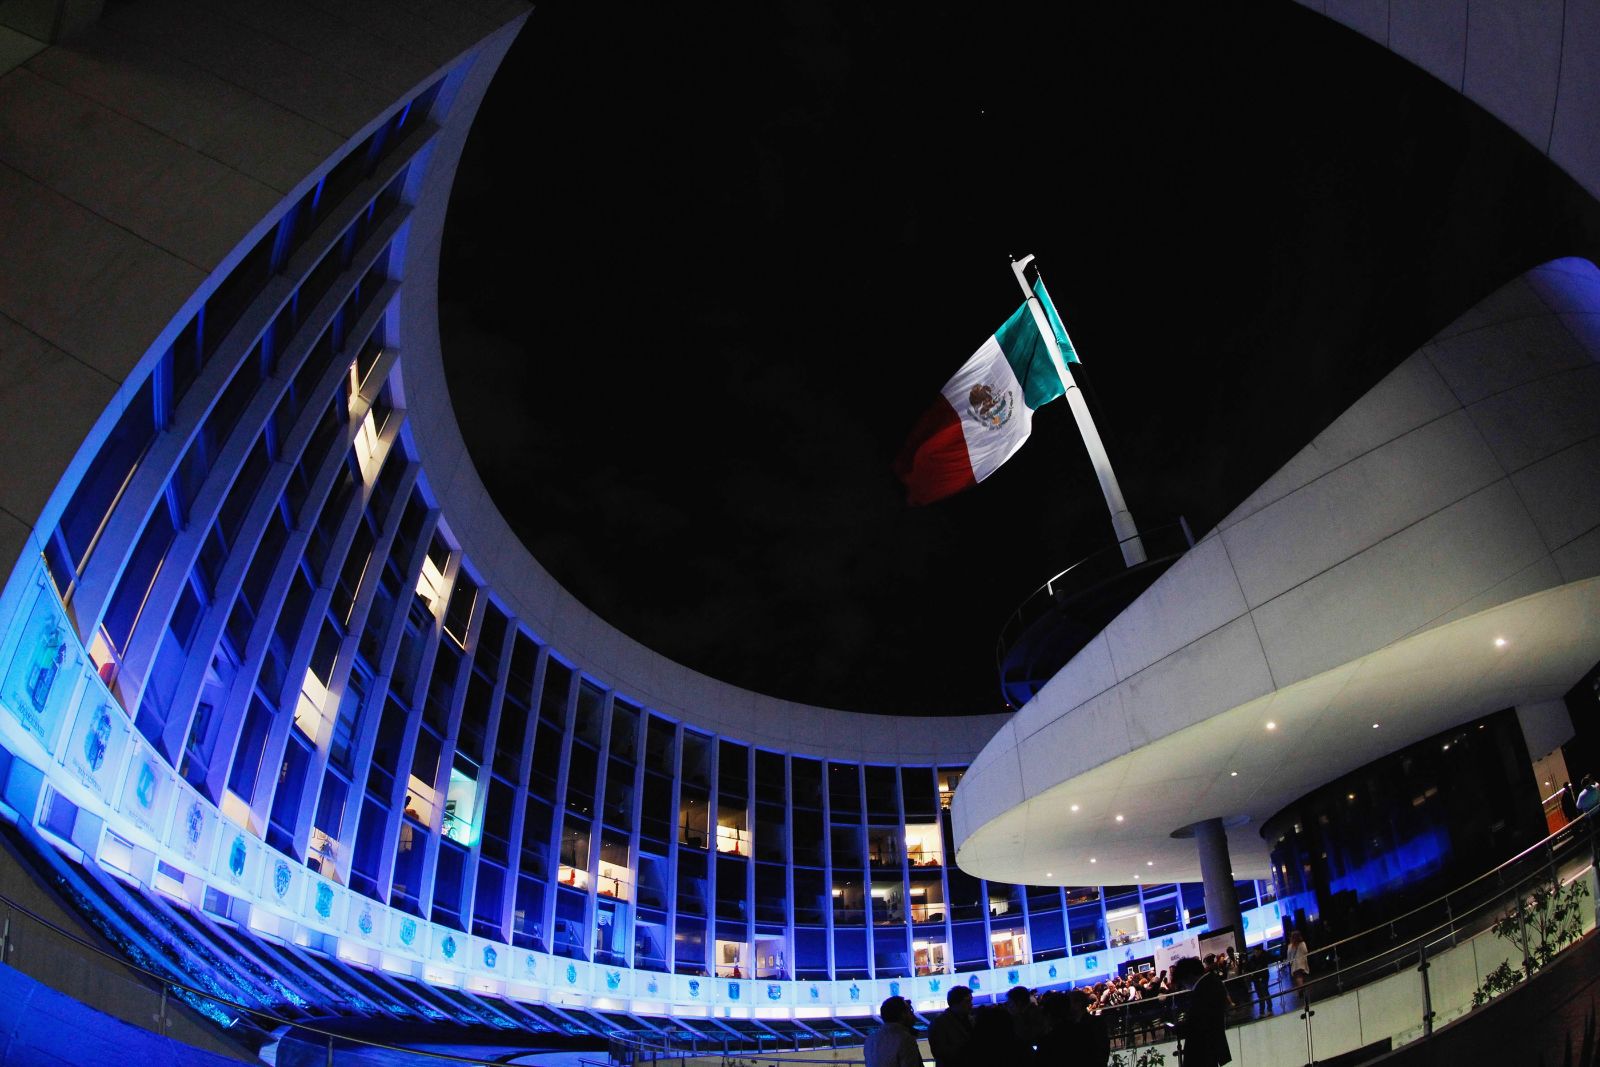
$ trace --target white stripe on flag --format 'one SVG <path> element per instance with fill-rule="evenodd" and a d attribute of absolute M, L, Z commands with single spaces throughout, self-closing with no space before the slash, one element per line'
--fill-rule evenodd
<path fill-rule="evenodd" d="M 942 394 L 955 412 L 962 428 L 974 479 L 981 482 L 1019 449 L 1031 433 L 1032 411 L 1024 401 L 1022 389 L 996 338 L 992 335 L 942 389 Z"/>

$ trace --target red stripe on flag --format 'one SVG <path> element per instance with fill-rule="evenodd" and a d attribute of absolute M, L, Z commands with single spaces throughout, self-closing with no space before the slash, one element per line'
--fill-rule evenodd
<path fill-rule="evenodd" d="M 920 418 L 894 464 L 894 473 L 907 485 L 907 502 L 914 506 L 932 503 L 976 484 L 958 414 L 942 395 Z"/>

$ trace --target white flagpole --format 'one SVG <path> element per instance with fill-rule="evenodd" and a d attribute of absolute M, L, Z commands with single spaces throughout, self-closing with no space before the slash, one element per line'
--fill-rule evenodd
<path fill-rule="evenodd" d="M 1012 269 L 1026 298 L 1037 327 L 1044 340 L 1056 370 L 1065 388 L 1065 394 L 1094 468 L 1111 515 L 1111 520 L 1126 566 L 1131 567 L 1146 561 L 1147 557 L 1135 523 L 1123 497 L 1108 456 L 1085 400 L 1069 370 L 1040 301 L 1025 277 L 1025 269 L 1036 257 L 1028 255 L 1011 263 Z"/>

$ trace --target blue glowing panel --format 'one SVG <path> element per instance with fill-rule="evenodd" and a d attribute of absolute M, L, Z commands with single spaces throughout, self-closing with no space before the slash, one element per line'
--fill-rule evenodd
<path fill-rule="evenodd" d="M 130 728 L 120 708 L 108 699 L 97 684 L 91 683 L 84 686 L 67 740 L 59 757 L 65 768 L 100 800 L 109 800 L 116 775 L 121 766 Z"/>
<path fill-rule="evenodd" d="M 0 687 L 0 701 L 25 729 L 49 751 L 53 750 L 66 707 L 85 659 L 52 592 L 47 590 L 42 570 L 32 582 L 32 602 L 19 641 Z"/>
<path fill-rule="evenodd" d="M 168 838 L 169 844 L 177 856 L 202 869 L 209 869 L 213 858 L 212 853 L 218 834 L 218 817 L 214 809 L 204 802 L 196 792 L 179 782 L 176 812 Z"/>
<path fill-rule="evenodd" d="M 136 826 L 160 840 L 164 838 L 174 792 L 174 777 L 160 756 L 141 740 L 137 743 L 124 780 L 119 810 Z"/>

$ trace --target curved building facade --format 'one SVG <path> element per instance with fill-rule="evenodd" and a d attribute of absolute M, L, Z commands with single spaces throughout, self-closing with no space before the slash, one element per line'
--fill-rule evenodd
<path fill-rule="evenodd" d="M 443 14 L 333 11 L 255 24 L 247 12 L 199 15 L 162 2 L 116 8 L 70 47 L 43 48 L 1 76 L 0 221 L 16 250 L 1 267 L 0 548 L 10 572 L 0 597 L 0 810 L 21 834 L 111 893 L 152 903 L 138 914 L 192 913 L 241 937 L 452 990 L 625 1013 L 795 1018 L 866 1014 L 891 991 L 940 1005 L 952 980 L 983 992 L 1080 980 L 1179 945 L 1205 921 L 1199 888 L 1134 876 L 1112 887 L 987 882 L 956 869 L 949 801 L 968 764 L 1004 718 L 902 720 L 787 703 L 708 680 L 622 637 L 564 594 L 508 530 L 467 460 L 443 381 L 436 316 L 438 247 L 454 169 L 477 104 L 527 11 L 487 0 Z M 1275 926 L 1276 908 L 1261 885 L 1239 885 L 1257 939 Z M 108 913 L 98 918 L 159 956 L 163 933 Z M 288 997 L 326 1014 L 361 1010 L 306 987 Z"/>

